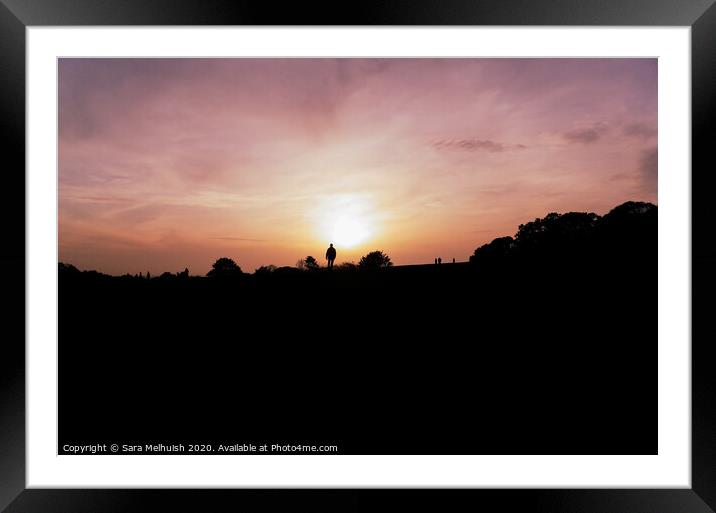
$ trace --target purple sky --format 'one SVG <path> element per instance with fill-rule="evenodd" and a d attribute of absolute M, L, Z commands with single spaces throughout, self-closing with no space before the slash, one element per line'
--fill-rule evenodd
<path fill-rule="evenodd" d="M 338 262 L 356 260 L 372 249 L 386 250 L 396 264 L 431 262 L 435 258 L 466 260 L 476 247 L 499 236 L 514 234 L 519 224 L 550 212 L 591 211 L 602 214 L 625 200 L 657 201 L 657 59 L 60 59 L 59 70 L 60 148 L 59 176 L 60 198 L 59 222 L 60 261 L 113 274 L 176 271 L 189 267 L 191 274 L 205 274 L 217 257 L 230 256 L 248 273 L 263 264 L 290 265 L 309 254 L 322 259 L 329 241 L 338 247 Z"/>

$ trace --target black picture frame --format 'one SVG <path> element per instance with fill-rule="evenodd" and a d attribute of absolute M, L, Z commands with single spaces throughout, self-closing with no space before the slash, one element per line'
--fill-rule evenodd
<path fill-rule="evenodd" d="M 714 165 L 713 141 L 716 137 L 716 10 L 712 0 L 518 0 L 366 1 L 354 3 L 287 2 L 283 4 L 237 0 L 175 0 L 0 0 L 0 117 L 4 198 L 1 204 L 4 233 L 0 262 L 4 271 L 2 321 L 4 335 L 0 347 L 0 507 L 9 512 L 200 511 L 222 510 L 250 504 L 273 510 L 306 507 L 310 500 L 312 508 L 367 509 L 391 499 L 445 510 L 449 502 L 466 499 L 478 507 L 505 510 L 590 512 L 595 511 L 705 512 L 716 510 L 716 375 L 711 371 L 710 344 L 716 339 L 714 325 L 708 318 L 711 304 L 707 294 L 715 283 L 716 239 L 710 235 L 716 215 L 710 195 Z M 628 489 L 418 490 L 188 490 L 88 490 L 26 489 L 25 484 L 25 181 L 25 27 L 47 25 L 454 25 L 691 26 L 692 116 L 692 483 L 691 489 Z"/>

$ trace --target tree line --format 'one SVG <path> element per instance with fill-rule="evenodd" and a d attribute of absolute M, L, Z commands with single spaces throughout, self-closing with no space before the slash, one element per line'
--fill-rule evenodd
<path fill-rule="evenodd" d="M 514 236 L 499 237 L 477 248 L 469 259 L 472 264 L 483 266 L 501 265 L 528 260 L 539 261 L 571 261 L 588 258 L 628 259 L 645 254 L 645 250 L 653 250 L 656 257 L 657 216 L 657 206 L 650 203 L 629 201 L 619 205 L 603 216 L 594 213 L 572 212 L 563 214 L 551 213 L 542 218 L 520 225 L 517 232 Z"/>
<path fill-rule="evenodd" d="M 572 261 L 594 257 L 604 257 L 630 259 L 643 254 L 646 249 L 656 250 L 657 206 L 651 203 L 628 201 L 616 207 L 603 216 L 590 212 L 549 213 L 544 217 L 519 225 L 518 230 L 514 236 L 499 237 L 475 249 L 468 261 L 476 268 L 487 268 L 519 262 Z M 314 256 L 309 255 L 301 259 L 293 266 L 262 265 L 252 273 L 257 276 L 280 275 L 326 271 L 346 272 L 361 271 L 376 271 L 394 266 L 390 256 L 382 250 L 375 250 L 364 255 L 357 264 L 353 262 L 344 262 L 331 269 L 323 268 Z M 221 257 L 215 261 L 206 276 L 217 279 L 231 279 L 245 274 L 238 263 L 229 257 Z M 166 272 L 156 277 L 161 280 L 174 279 L 189 279 L 189 269 L 176 273 Z M 59 263 L 60 274 L 81 273 L 74 265 Z M 127 274 L 123 277 L 151 279 L 152 275 L 148 272 L 134 275 Z M 95 271 L 84 271 L 90 275 L 102 275 Z"/>

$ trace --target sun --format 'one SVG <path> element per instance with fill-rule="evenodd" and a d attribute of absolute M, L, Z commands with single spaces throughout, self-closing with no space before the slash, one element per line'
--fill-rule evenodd
<path fill-rule="evenodd" d="M 352 248 L 368 242 L 375 236 L 378 224 L 378 217 L 373 198 L 369 194 L 353 193 L 339 193 L 324 196 L 316 201 L 312 210 L 312 216 L 318 240 L 333 244 L 339 248 Z"/>
<path fill-rule="evenodd" d="M 353 247 L 367 240 L 370 234 L 370 230 L 366 222 L 358 218 L 348 215 L 342 215 L 337 218 L 333 224 L 330 235 L 331 242 L 340 247 Z"/>
<path fill-rule="evenodd" d="M 326 243 L 331 243 L 338 248 L 354 248 L 370 242 L 377 235 L 380 221 L 375 199 L 371 194 L 354 192 L 329 194 L 316 199 L 310 214 L 314 227 L 316 239 Z"/>

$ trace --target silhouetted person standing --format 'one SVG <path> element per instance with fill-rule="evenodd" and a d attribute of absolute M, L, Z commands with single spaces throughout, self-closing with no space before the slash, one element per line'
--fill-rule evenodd
<path fill-rule="evenodd" d="M 442 262 L 442 261 L 441 257 L 438 257 L 437 262 L 438 260 L 438 264 L 439 266 Z"/>
<path fill-rule="evenodd" d="M 326 252 L 326 258 L 328 262 L 328 268 L 332 268 L 336 257 L 336 249 L 334 248 L 332 242 Z"/>

